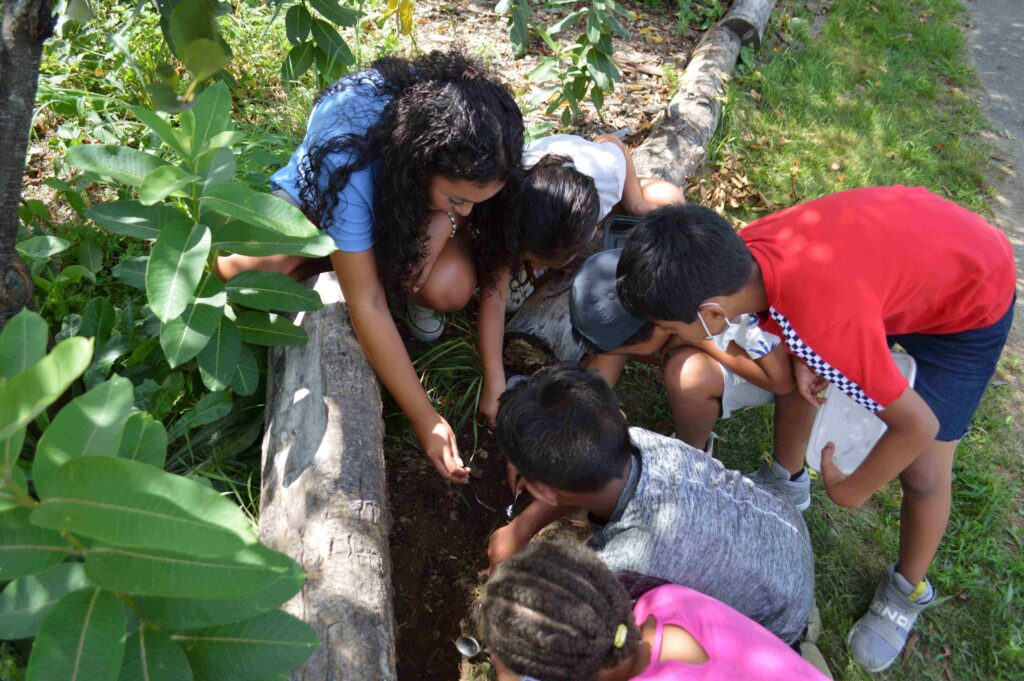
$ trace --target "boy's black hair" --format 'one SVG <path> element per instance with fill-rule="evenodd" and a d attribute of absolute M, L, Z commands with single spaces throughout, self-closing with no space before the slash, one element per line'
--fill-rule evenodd
<path fill-rule="evenodd" d="M 548 153 L 526 172 L 521 184 L 518 212 L 520 254 L 529 253 L 550 260 L 560 260 L 580 250 L 594 236 L 600 213 L 599 196 L 593 179 L 576 169 L 569 157 Z"/>
<path fill-rule="evenodd" d="M 713 211 L 695 204 L 688 203 L 662 207 L 651 213 L 634 227 L 625 245 L 617 267 L 617 292 L 622 303 L 631 314 L 642 319 L 690 322 L 695 320 L 699 305 L 710 298 L 736 293 L 748 282 L 753 268 L 753 259 L 749 249 L 727 220 Z"/>
<path fill-rule="evenodd" d="M 501 451 L 526 479 L 541 482 L 562 490 L 574 492 L 593 492 L 615 478 L 620 478 L 634 448 L 629 437 L 628 426 L 620 411 L 614 391 L 597 372 L 588 371 L 573 363 L 562 363 L 540 371 L 502 396 L 497 417 L 496 441 Z"/>
<path fill-rule="evenodd" d="M 515 673 L 553 681 L 590 681 L 603 668 L 613 668 L 635 652 L 641 640 L 641 634 L 633 614 L 629 595 L 613 574 L 594 553 L 577 543 L 537 541 L 501 564 L 486 584 L 481 609 L 480 632 L 493 654 Z M 614 644 L 621 624 L 625 626 L 626 636 L 619 647 Z"/>
<path fill-rule="evenodd" d="M 642 343 L 648 341 L 653 335 L 655 327 L 652 322 L 645 322 L 634 334 L 621 343 L 620 347 Z M 585 356 L 593 356 L 607 353 L 599 348 L 591 341 L 573 328 L 572 331 L 572 336 L 584 349 Z"/>

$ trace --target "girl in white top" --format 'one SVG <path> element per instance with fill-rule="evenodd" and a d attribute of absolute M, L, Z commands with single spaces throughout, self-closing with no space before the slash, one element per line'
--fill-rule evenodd
<path fill-rule="evenodd" d="M 522 182 L 517 221 L 519 225 L 518 252 L 528 271 L 566 267 L 593 237 L 599 222 L 614 210 L 621 214 L 643 216 L 660 206 L 685 201 L 682 190 L 673 184 L 660 180 L 638 177 L 628 148 L 614 136 L 602 135 L 591 141 L 572 135 L 554 135 L 529 143 L 524 151 L 523 164 L 527 170 Z M 500 396 L 507 389 L 502 357 L 505 315 L 512 275 L 511 269 L 501 273 L 495 287 L 482 294 L 478 322 L 480 352 L 484 371 L 484 384 L 479 408 L 493 428 Z"/>

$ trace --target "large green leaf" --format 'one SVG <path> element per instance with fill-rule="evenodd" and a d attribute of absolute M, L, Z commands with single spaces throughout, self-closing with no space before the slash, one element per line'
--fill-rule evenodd
<path fill-rule="evenodd" d="M 8 581 L 27 575 L 39 572 L 62 561 L 72 552 L 71 548 L 58 532 L 29 524 L 29 509 L 19 507 L 0 513 L 0 582 Z"/>
<path fill-rule="evenodd" d="M 313 629 L 293 616 L 277 610 L 244 621 L 173 634 L 171 638 L 181 644 L 192 665 L 197 681 L 248 681 L 265 678 L 288 671 L 304 662 L 320 643 L 319 638 Z"/>
<path fill-rule="evenodd" d="M 180 211 L 170 206 L 162 204 L 148 206 L 134 200 L 123 200 L 94 205 L 85 211 L 86 216 L 108 231 L 125 236 L 150 240 L 156 240 L 165 225 L 187 221 L 188 217 Z"/>
<path fill-rule="evenodd" d="M 231 411 L 233 404 L 230 392 L 226 391 L 205 394 L 194 407 L 187 412 L 171 426 L 168 432 L 168 439 L 172 442 L 192 429 L 221 419 Z"/>
<path fill-rule="evenodd" d="M 166 144 L 173 149 L 184 159 L 189 159 L 188 141 L 185 136 L 173 130 L 170 124 L 156 112 L 140 106 L 130 106 L 129 108 L 138 119 L 144 123 Z"/>
<path fill-rule="evenodd" d="M 311 25 L 312 36 L 318 47 L 326 56 L 329 63 L 338 63 L 348 66 L 355 65 L 355 58 L 347 44 L 337 31 L 328 22 L 314 18 Z"/>
<path fill-rule="evenodd" d="M 201 557 L 188 554 L 121 548 L 96 544 L 86 551 L 86 573 L 92 582 L 115 591 L 144 595 L 186 598 L 228 598 L 246 595 L 262 590 L 277 580 L 290 574 L 301 574 L 301 568 L 290 559 L 258 544 L 245 547 L 234 555 L 226 558 Z"/>
<path fill-rule="evenodd" d="M 10 319 L 0 334 L 0 378 L 10 378 L 45 357 L 48 337 L 48 327 L 42 316 L 25 308 Z"/>
<path fill-rule="evenodd" d="M 203 38 L 199 38 L 180 49 L 180 59 L 186 66 L 195 80 L 200 81 L 208 79 L 232 60 L 232 53 L 223 42 Z"/>
<path fill-rule="evenodd" d="M 254 357 L 248 346 L 242 345 L 240 348 L 238 360 L 232 379 L 231 387 L 236 394 L 245 396 L 255 393 L 259 382 L 259 370 Z"/>
<path fill-rule="evenodd" d="M 81 313 L 81 322 L 78 335 L 94 338 L 98 346 L 109 340 L 112 334 L 116 321 L 116 310 L 108 298 L 99 296 L 90 300 Z"/>
<path fill-rule="evenodd" d="M 146 626 L 142 626 L 126 640 L 124 661 L 118 681 L 193 681 L 193 674 L 188 660 L 181 647 L 165 634 Z"/>
<path fill-rule="evenodd" d="M 295 237 L 315 237 L 319 232 L 305 217 L 300 210 L 286 201 L 274 195 L 258 192 L 240 184 L 225 184 L 213 187 L 201 198 L 201 202 L 207 207 L 225 216 L 275 231 L 283 235 Z"/>
<path fill-rule="evenodd" d="M 136 412 L 130 416 L 126 422 L 118 455 L 122 458 L 137 460 L 163 469 L 165 463 L 167 444 L 167 435 L 163 424 L 145 412 Z"/>
<path fill-rule="evenodd" d="M 213 248 L 242 255 L 253 256 L 278 255 L 302 255 L 308 257 L 321 257 L 329 255 L 337 249 L 336 244 L 326 233 L 318 232 L 311 236 L 289 236 L 282 234 L 275 229 L 260 227 L 243 222 L 232 221 L 214 229 Z"/>
<path fill-rule="evenodd" d="M 17 640 L 36 636 L 40 626 L 50 609 L 68 593 L 90 586 L 82 563 L 72 562 L 62 562 L 39 573 L 22 577 L 8 584 L 0 595 L 0 640 Z"/>
<path fill-rule="evenodd" d="M 89 366 L 93 350 L 93 341 L 79 337 L 64 339 L 46 356 L 0 385 L 0 442 L 19 431 L 62 394 Z"/>
<path fill-rule="evenodd" d="M 300 345 L 308 341 L 308 335 L 305 330 L 295 325 L 286 318 L 270 313 L 251 311 L 246 311 L 238 315 L 236 324 L 243 341 L 256 345 L 273 346 Z"/>
<path fill-rule="evenodd" d="M 286 36 L 292 45 L 296 45 L 307 40 L 308 38 L 311 26 L 311 16 L 304 4 L 294 4 L 286 13 L 285 22 L 286 32 Z"/>
<path fill-rule="evenodd" d="M 71 164 L 83 170 L 107 177 L 131 186 L 139 187 L 147 175 L 159 167 L 170 166 L 169 163 L 151 154 L 126 147 L 111 145 L 83 144 L 69 148 L 65 155 Z"/>
<path fill-rule="evenodd" d="M 202 276 L 210 248 L 211 239 L 210 230 L 202 224 L 177 223 L 165 226 L 151 250 L 146 275 L 146 290 L 151 309 L 158 319 L 165 323 L 181 315 L 191 301 Z"/>
<path fill-rule="evenodd" d="M 138 596 L 133 599 L 134 608 L 143 619 L 164 628 L 176 630 L 210 626 L 243 620 L 278 607 L 300 591 L 306 577 L 300 572 L 294 571 L 280 577 L 263 588 L 240 597 L 216 599 L 197 599 Z"/>
<path fill-rule="evenodd" d="M 54 474 L 48 483 L 48 496 L 32 512 L 31 521 L 36 525 L 53 529 L 63 529 L 120 547 L 169 551 L 185 551 L 196 556 L 228 556 L 256 540 L 255 533 L 237 506 L 209 487 L 141 462 L 121 458 L 85 457 L 69 461 Z"/>
<path fill-rule="evenodd" d="M 232 103 L 229 88 L 222 82 L 217 82 L 205 89 L 197 98 L 192 108 L 181 115 L 181 124 L 183 129 L 190 137 L 193 153 L 198 155 L 214 137 L 232 129 L 230 113 Z"/>
<path fill-rule="evenodd" d="M 212 391 L 220 391 L 234 384 L 240 370 L 241 340 L 234 322 L 223 316 L 212 339 L 198 355 L 198 365 L 203 384 Z"/>
<path fill-rule="evenodd" d="M 249 270 L 240 273 L 230 279 L 225 286 L 229 299 L 242 305 L 256 310 L 294 312 L 320 310 L 323 305 L 317 292 L 302 285 L 280 272 Z"/>
<path fill-rule="evenodd" d="M 144 205 L 153 205 L 173 194 L 181 196 L 188 196 L 180 190 L 201 178 L 190 174 L 176 166 L 169 165 L 155 169 L 145 177 L 139 191 L 139 201 Z"/>
<path fill-rule="evenodd" d="M 160 343 L 170 366 L 174 368 L 188 361 L 200 353 L 207 345 L 216 333 L 221 320 L 226 299 L 224 286 L 215 275 L 207 274 L 201 286 L 196 301 L 185 308 L 183 314 L 162 324 L 160 330 Z"/>
<path fill-rule="evenodd" d="M 141 256 L 123 260 L 111 269 L 112 275 L 121 282 L 131 287 L 144 291 L 146 287 L 146 271 L 148 268 L 149 256 Z"/>
<path fill-rule="evenodd" d="M 347 27 L 354 27 L 358 22 L 361 12 L 341 5 L 337 0 L 310 0 L 311 6 L 319 13 L 329 20 L 337 25 Z"/>
<path fill-rule="evenodd" d="M 38 258 L 45 259 L 62 252 L 71 246 L 70 242 L 55 236 L 41 235 L 21 241 L 16 244 L 16 250 L 23 256 L 27 258 Z"/>
<path fill-rule="evenodd" d="M 68 594 L 54 606 L 43 622 L 32 649 L 27 672 L 27 681 L 116 681 L 122 664 L 126 623 L 122 604 L 114 594 L 104 590 L 87 588 Z"/>
<path fill-rule="evenodd" d="M 119 452 L 125 423 L 129 415 L 133 400 L 133 387 L 130 380 L 115 376 L 69 402 L 56 416 L 39 441 L 33 463 L 32 473 L 37 492 L 42 499 L 52 495 L 51 485 L 59 468 L 72 459 L 80 457 L 115 457 Z"/>
<path fill-rule="evenodd" d="M 313 64 L 316 49 L 313 41 L 306 41 L 295 45 L 291 48 L 282 64 L 280 76 L 282 82 L 286 84 L 297 81 Z M 293 7 L 302 7 L 297 5 Z"/>
<path fill-rule="evenodd" d="M 203 154 L 200 160 L 202 164 L 199 174 L 204 178 L 203 191 L 204 193 L 214 186 L 231 182 L 234 178 L 236 170 L 235 156 L 231 149 L 226 147 L 218 147 L 209 150 Z"/>

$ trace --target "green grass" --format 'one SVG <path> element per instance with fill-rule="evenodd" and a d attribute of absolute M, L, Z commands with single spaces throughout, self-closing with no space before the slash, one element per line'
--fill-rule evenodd
<path fill-rule="evenodd" d="M 779 208 L 834 191 L 868 185 L 896 184 L 923 185 L 975 210 L 987 212 L 986 149 L 977 134 L 986 126 L 974 101 L 976 81 L 965 54 L 961 7 L 952 0 L 917 2 L 872 0 L 877 13 L 861 0 L 835 1 L 819 33 L 811 35 L 814 19 L 801 2 L 784 3 L 777 11 L 772 35 L 755 64 L 741 67 L 727 90 L 725 114 L 708 161 L 709 171 L 726 165 L 749 175 L 751 186 Z M 860 681 L 870 679 L 1018 679 L 1024 677 L 1024 623 L 1018 595 L 1024 581 L 1021 450 L 1019 361 L 1006 357 L 1000 374 L 1010 380 L 997 382 L 990 389 L 956 457 L 953 511 L 949 529 L 929 574 L 942 602 L 919 619 L 919 638 L 905 658 L 886 673 L 872 676 L 852 663 L 845 642 L 846 632 L 865 610 L 882 571 L 897 553 L 900 492 L 894 481 L 856 513 L 833 506 L 817 482 L 812 506 L 806 515 L 816 555 L 817 599 L 825 624 L 820 646 L 837 679 Z M 772 452 L 771 408 L 745 411 L 715 427 L 722 438 L 715 453 L 730 467 L 750 471 Z M 631 366 L 618 390 L 632 422 L 664 431 L 672 422 L 658 372 L 647 366 Z M 738 223 L 754 219 L 766 209 L 761 201 L 750 200 L 726 211 Z"/>

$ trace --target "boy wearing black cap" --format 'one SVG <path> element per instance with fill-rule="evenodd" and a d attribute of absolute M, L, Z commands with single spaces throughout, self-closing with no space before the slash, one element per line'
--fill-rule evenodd
<path fill-rule="evenodd" d="M 714 423 L 739 409 L 773 403 L 776 394 L 784 394 L 793 391 L 792 371 L 789 359 L 778 337 L 761 330 L 754 315 L 745 315 L 729 323 L 723 331 L 713 336 L 707 329 L 704 340 L 685 343 L 659 327 L 630 315 L 619 301 L 616 291 L 616 270 L 622 249 L 614 249 L 592 255 L 576 275 L 570 294 L 570 318 L 576 335 L 591 354 L 587 367 L 598 371 L 614 386 L 628 358 L 661 363 L 678 438 L 700 450 L 708 445 Z"/>

